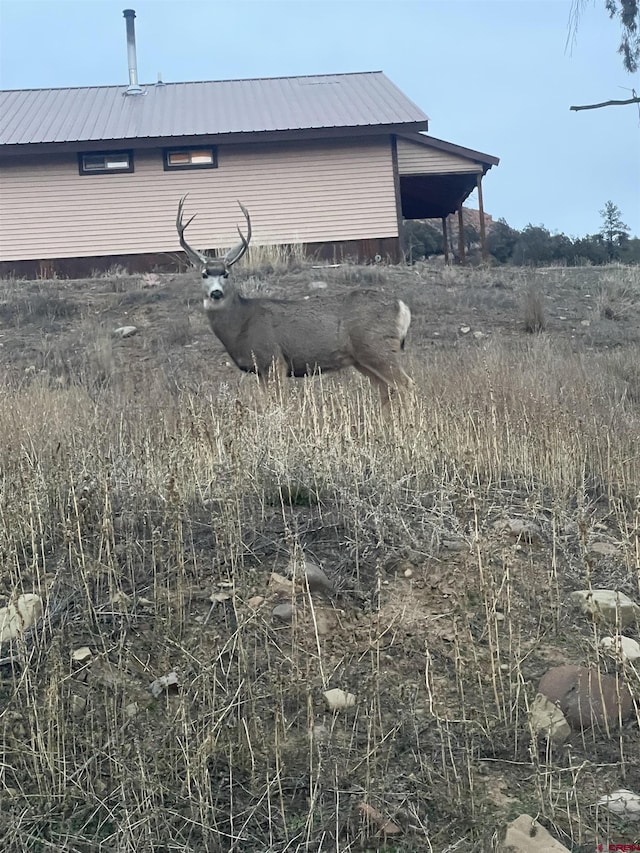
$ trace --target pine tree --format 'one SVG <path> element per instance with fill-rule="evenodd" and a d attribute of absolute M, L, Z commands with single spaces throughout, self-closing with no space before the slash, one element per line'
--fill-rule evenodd
<path fill-rule="evenodd" d="M 620 255 L 620 250 L 628 239 L 630 228 L 622 221 L 620 209 L 611 201 L 607 201 L 604 208 L 599 211 L 602 221 L 602 227 L 600 233 L 606 245 L 609 260 L 616 260 Z"/>

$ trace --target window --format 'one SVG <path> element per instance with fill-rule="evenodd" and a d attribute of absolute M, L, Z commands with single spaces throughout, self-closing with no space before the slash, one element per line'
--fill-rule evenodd
<path fill-rule="evenodd" d="M 81 175 L 92 174 L 119 173 L 134 171 L 132 151 L 113 151 L 111 152 L 103 152 L 81 153 L 78 155 L 79 161 L 79 171 Z"/>
<path fill-rule="evenodd" d="M 217 153 L 215 147 L 183 147 L 183 148 L 164 149 L 164 169 L 169 170 L 217 168 Z"/>

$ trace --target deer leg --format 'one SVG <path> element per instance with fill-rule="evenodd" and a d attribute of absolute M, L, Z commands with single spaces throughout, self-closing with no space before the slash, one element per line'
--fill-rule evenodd
<path fill-rule="evenodd" d="M 354 365 L 357 370 L 369 378 L 373 385 L 378 388 L 380 395 L 383 408 L 389 407 L 392 397 L 398 394 L 402 395 L 414 384 L 412 380 L 398 364 L 385 369 L 376 368 L 369 364 L 366 365 L 358 363 Z"/>
<path fill-rule="evenodd" d="M 390 404 L 392 390 L 386 378 L 381 375 L 367 366 L 356 364 L 355 367 L 360 373 L 368 378 L 373 386 L 379 391 L 382 407 L 385 408 Z"/>

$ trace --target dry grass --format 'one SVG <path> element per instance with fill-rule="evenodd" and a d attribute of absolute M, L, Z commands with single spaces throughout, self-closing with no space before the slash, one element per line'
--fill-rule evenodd
<path fill-rule="evenodd" d="M 614 267 L 601 278 L 599 290 L 597 297 L 597 305 L 600 315 L 606 319 L 619 321 L 633 314 L 640 301 L 640 283 L 637 276 L 623 267 Z"/>
<path fill-rule="evenodd" d="M 545 330 L 547 324 L 546 321 L 544 298 L 539 288 L 532 284 L 526 289 L 523 302 L 523 321 L 524 331 L 528 333 L 539 333 Z"/>
<path fill-rule="evenodd" d="M 183 383 L 176 352 L 197 334 L 187 326 L 166 335 L 163 349 L 134 337 L 139 360 L 120 363 L 123 344 L 87 318 L 79 362 L 65 349 L 54 356 L 65 370 L 8 377 L 0 390 L 0 596 L 37 591 L 47 602 L 47 618 L 25 642 L 2 652 L 0 691 L 0 833 L 5 851 L 256 851 L 417 851 L 494 851 L 503 823 L 524 811 L 538 818 L 573 851 L 593 851 L 597 839 L 627 840 L 629 827 L 595 807 L 599 796 L 616 787 L 638 788 L 638 720 L 617 731 L 575 733 L 568 746 L 546 750 L 531 739 L 526 713 L 543 671 L 555 662 L 598 662 L 603 670 L 616 668 L 595 653 L 602 628 L 577 615 L 567 604 L 570 591 L 587 586 L 613 586 L 637 598 L 640 591 L 640 413 L 636 374 L 622 371 L 621 353 L 586 349 L 548 335 L 424 349 L 412 339 L 416 394 L 407 407 L 382 420 L 367 385 L 354 376 L 293 383 L 257 407 L 254 384 L 212 383 L 209 357 L 189 361 L 190 381 Z M 321 562 L 337 590 L 331 598 L 300 592 L 292 625 L 273 622 L 269 573 L 285 573 L 293 555 L 303 552 Z M 541 534 L 531 546 L 501 532 L 505 517 L 535 522 Z M 353 710 L 329 713 L 321 692 L 337 686 L 357 695 Z M 403 834 L 382 836 L 358 811 L 364 801 L 398 826 Z M 175 670 L 180 689 L 154 698 L 149 684 Z M 594 537 L 618 545 L 617 557 L 591 558 L 587 547 Z M 469 304 L 461 274 L 444 282 L 455 305 Z M 73 663 L 72 650 L 87 645 L 93 650 L 89 663 Z M 621 675 L 639 696 L 639 674 L 629 667 Z M 637 344 L 629 344 L 625 362 L 639 364 Z M 521 328 L 514 298 L 513 329 Z"/>

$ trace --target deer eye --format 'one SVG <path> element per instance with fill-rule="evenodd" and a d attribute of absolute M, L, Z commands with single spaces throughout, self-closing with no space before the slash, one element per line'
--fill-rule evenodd
<path fill-rule="evenodd" d="M 205 269 L 202 273 L 202 277 L 203 279 L 207 279 L 208 277 L 208 271 L 206 270 Z"/>

